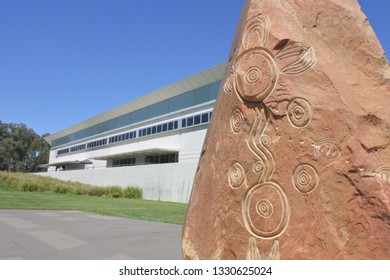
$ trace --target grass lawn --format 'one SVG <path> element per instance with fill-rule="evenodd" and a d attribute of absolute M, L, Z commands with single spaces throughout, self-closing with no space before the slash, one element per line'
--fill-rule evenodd
<path fill-rule="evenodd" d="M 85 195 L 66 194 L 27 192 L 18 191 L 0 182 L 0 209 L 25 209 L 48 210 L 73 210 L 91 212 L 106 215 L 130 218 L 167 223 L 178 224 L 183 224 L 187 208 L 187 204 L 136 199 L 115 198 L 107 197 L 96 197 Z"/>

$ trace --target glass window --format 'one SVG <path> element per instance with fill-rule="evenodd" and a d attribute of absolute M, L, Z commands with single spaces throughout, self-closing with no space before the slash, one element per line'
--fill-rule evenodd
<path fill-rule="evenodd" d="M 157 129 L 156 126 L 153 126 L 152 129 L 152 134 L 156 134 Z"/>
<path fill-rule="evenodd" d="M 151 127 L 150 127 L 148 128 L 147 129 L 147 135 L 151 135 Z"/>
<path fill-rule="evenodd" d="M 169 122 L 168 125 L 168 130 L 173 130 L 174 125 L 173 122 Z"/>
<path fill-rule="evenodd" d="M 187 120 L 187 126 L 192 126 L 193 124 L 193 117 L 188 117 Z"/>
<path fill-rule="evenodd" d="M 177 111 L 181 109 L 180 98 L 181 98 L 180 95 L 169 99 L 168 98 L 169 102 L 169 111 L 172 112 Z"/>
<path fill-rule="evenodd" d="M 162 125 L 158 125 L 157 128 L 157 133 L 161 133 L 162 129 Z"/>
<path fill-rule="evenodd" d="M 162 130 L 163 132 L 167 131 L 167 124 L 166 123 L 162 125 Z"/>
<path fill-rule="evenodd" d="M 182 119 L 181 127 L 184 128 L 186 127 L 186 119 Z"/>
<path fill-rule="evenodd" d="M 146 136 L 147 134 L 147 129 L 145 127 L 143 130 L 143 136 Z"/>
<path fill-rule="evenodd" d="M 174 121 L 174 129 L 178 129 L 178 121 L 176 121 L 178 120 Z"/>
<path fill-rule="evenodd" d="M 194 103 L 195 105 L 203 103 L 210 101 L 210 88 L 207 84 L 207 86 L 202 87 L 194 90 Z"/>
<path fill-rule="evenodd" d="M 210 87 L 210 100 L 216 100 L 220 86 L 221 82 L 222 81 L 218 81 L 209 85 Z"/>
<path fill-rule="evenodd" d="M 185 108 L 193 106 L 194 102 L 194 91 L 190 91 L 190 92 L 185 93 L 180 96 L 181 98 L 181 108 Z"/>
<path fill-rule="evenodd" d="M 209 118 L 209 114 L 208 113 L 204 113 L 203 115 L 202 113 L 202 123 L 207 123 Z"/>
<path fill-rule="evenodd" d="M 194 117 L 194 123 L 195 125 L 200 124 L 200 115 L 198 115 Z"/>
<path fill-rule="evenodd" d="M 152 117 L 157 117 L 174 111 L 179 110 L 216 99 L 221 82 L 220 80 L 216 82 L 194 90 L 184 93 L 180 95 L 157 103 L 149 106 L 104 122 L 66 136 L 53 140 L 52 144 L 52 148 L 74 141 L 75 141 L 111 130 L 146 120 Z M 186 126 L 193 125 L 187 123 Z"/>

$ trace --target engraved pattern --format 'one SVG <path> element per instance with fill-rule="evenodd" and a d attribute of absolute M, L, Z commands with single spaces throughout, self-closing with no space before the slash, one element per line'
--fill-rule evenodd
<path fill-rule="evenodd" d="M 271 145 L 272 142 L 270 137 L 268 136 L 270 135 L 264 134 L 262 135 L 261 136 L 261 142 L 264 146 L 269 147 L 267 146 Z"/>
<path fill-rule="evenodd" d="M 390 186 L 390 167 L 386 166 L 381 166 L 383 167 L 379 167 L 375 172 L 377 176 L 379 183 L 384 184 Z"/>
<path fill-rule="evenodd" d="M 268 182 L 266 183 L 259 184 L 249 189 L 246 196 L 242 207 L 245 225 L 248 231 L 254 236 L 266 239 L 275 238 L 281 235 L 288 225 L 290 214 L 289 204 L 286 195 L 280 186 L 273 182 Z"/>
<path fill-rule="evenodd" d="M 310 192 L 314 190 L 317 186 L 319 182 L 319 179 L 316 171 L 314 167 L 308 164 L 302 164 L 297 166 L 293 174 L 293 184 L 296 189 L 300 192 L 305 194 Z"/>
<path fill-rule="evenodd" d="M 287 44 L 275 57 L 279 60 L 289 60 L 289 64 L 281 69 L 281 73 L 291 75 L 296 75 L 301 73 L 305 71 L 314 65 L 316 61 L 316 57 L 315 52 L 313 48 L 303 43 L 299 42 L 289 41 Z"/>
<path fill-rule="evenodd" d="M 236 162 L 232 165 L 232 166 L 229 171 L 229 183 L 232 188 L 239 188 L 245 183 L 246 179 L 246 177 L 244 169 L 240 163 Z"/>
<path fill-rule="evenodd" d="M 244 100 L 252 102 L 263 102 L 273 91 L 277 84 L 279 71 L 273 56 L 267 49 L 261 48 L 254 48 L 256 49 L 251 49 L 244 52 L 237 58 L 235 69 L 234 81 L 235 89 Z M 261 69 L 258 67 L 253 65 L 260 65 Z"/>
<path fill-rule="evenodd" d="M 230 66 L 230 70 L 228 75 L 227 76 L 224 86 L 224 91 L 229 94 L 229 93 L 233 92 L 233 83 L 232 78 L 234 71 L 234 70 L 232 66 Z"/>
<path fill-rule="evenodd" d="M 227 79 L 224 85 L 224 91 L 227 93 L 231 93 L 233 91 L 233 87 L 229 79 Z"/>
<path fill-rule="evenodd" d="M 243 114 L 240 109 L 235 109 L 232 114 L 232 115 L 230 119 L 230 124 L 232 131 L 238 134 L 239 133 L 243 130 L 244 125 L 245 121 Z"/>
<path fill-rule="evenodd" d="M 286 39 L 281 40 L 273 49 L 267 47 L 271 23 L 266 15 L 259 14 L 247 20 L 244 29 L 241 44 L 233 54 L 232 61 L 224 86 L 224 91 L 228 93 L 234 92 L 237 97 L 249 108 L 253 108 L 254 117 L 247 139 L 248 147 L 257 158 L 252 165 L 253 172 L 257 177 L 255 182 L 248 182 L 243 166 L 236 161 L 229 169 L 229 183 L 232 188 L 239 188 L 245 185 L 247 189 L 245 197 L 242 201 L 242 213 L 245 227 L 252 236 L 249 240 L 247 259 L 261 259 L 260 252 L 256 244 L 256 238 L 269 239 L 274 239 L 272 247 L 266 259 L 279 259 L 279 242 L 276 238 L 283 234 L 288 225 L 291 213 L 288 199 L 282 187 L 272 180 L 275 167 L 275 159 L 270 149 L 272 142 L 270 136 L 264 133 L 268 124 L 269 112 L 264 102 L 275 90 L 278 85 L 280 75 L 295 75 L 300 74 L 312 67 L 316 61 L 315 50 L 307 44 Z M 311 106 L 307 100 L 300 98 L 294 98 L 288 105 L 288 119 L 294 127 L 301 128 L 307 126 L 311 122 L 312 116 Z M 301 192 L 306 193 L 311 191 L 318 185 L 318 177 L 314 168 L 308 165 L 297 166 L 294 172 L 294 186 Z M 242 133 L 244 124 L 247 119 L 243 112 L 235 109 L 230 119 L 231 130 L 235 133 Z M 333 146 L 323 144 L 318 155 L 334 157 L 337 153 L 332 153 Z"/>
<path fill-rule="evenodd" d="M 290 122 L 294 127 L 301 128 L 306 127 L 311 121 L 312 117 L 312 113 L 311 106 L 308 101 L 302 98 L 293 98 L 295 99 L 291 100 L 287 108 L 288 116 L 288 118 Z"/>
<path fill-rule="evenodd" d="M 316 157 L 319 158 L 326 160 L 333 160 L 338 158 L 341 154 L 341 153 L 337 146 L 325 139 L 320 141 L 319 141 L 313 145 L 314 147 L 314 152 Z"/>
<path fill-rule="evenodd" d="M 263 256 L 262 256 L 257 246 L 257 242 L 255 238 L 250 236 L 248 244 L 248 248 L 246 258 L 246 260 L 278 260 L 280 259 L 280 255 L 279 251 L 280 251 L 279 246 L 279 242 L 276 238 L 273 243 L 271 250 L 268 254 L 264 256 L 264 253 Z"/>
<path fill-rule="evenodd" d="M 269 218 L 273 213 L 273 205 L 268 199 L 264 198 L 258 201 L 256 205 L 256 210 L 259 215 L 264 218 Z"/>
<path fill-rule="evenodd" d="M 269 35 L 270 27 L 270 23 L 267 17 L 261 14 L 253 17 L 248 20 L 243 35 L 242 44 L 245 50 L 247 50 L 255 47 L 260 46 L 264 47 L 267 43 Z"/>
<path fill-rule="evenodd" d="M 267 124 L 266 119 L 258 108 L 255 108 L 256 118 L 252 126 L 249 136 L 248 141 L 249 147 L 254 154 L 258 156 L 258 157 L 263 163 L 263 171 L 258 179 L 258 183 L 263 182 L 268 182 L 272 177 L 275 167 L 275 162 L 274 158 L 272 154 L 267 147 L 264 146 L 261 140 L 261 136 Z"/>
<path fill-rule="evenodd" d="M 253 162 L 252 169 L 254 173 L 259 173 L 263 171 L 264 167 L 264 165 L 262 161 L 258 161 L 254 163 Z"/>

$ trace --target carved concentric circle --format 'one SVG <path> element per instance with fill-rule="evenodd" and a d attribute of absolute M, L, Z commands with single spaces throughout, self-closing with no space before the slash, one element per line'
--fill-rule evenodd
<path fill-rule="evenodd" d="M 247 72 L 245 74 L 245 82 L 247 82 L 249 84 L 253 84 L 257 82 L 261 79 L 262 75 L 261 70 L 259 68 L 254 66 L 247 70 Z"/>
<path fill-rule="evenodd" d="M 235 109 L 232 114 L 230 120 L 230 124 L 232 131 L 238 134 L 239 133 L 243 130 L 244 125 L 245 121 L 243 114 L 240 109 Z"/>
<path fill-rule="evenodd" d="M 296 98 L 292 100 L 291 100 L 287 108 L 288 116 L 288 118 L 292 125 L 298 128 L 302 128 L 306 126 L 311 122 L 312 116 L 312 111 L 311 106 L 308 101 L 302 98 Z"/>
<path fill-rule="evenodd" d="M 239 188 L 245 183 L 246 179 L 246 177 L 244 169 L 240 163 L 236 162 L 234 162 L 229 171 L 228 179 L 229 183 L 232 188 Z"/>
<path fill-rule="evenodd" d="M 270 145 L 272 141 L 270 137 L 268 137 L 270 136 L 266 134 L 262 134 L 260 137 L 261 142 L 264 146 L 268 147 Z"/>
<path fill-rule="evenodd" d="M 252 169 L 254 173 L 261 173 L 263 171 L 264 167 L 264 165 L 262 161 L 258 161 L 252 164 Z"/>
<path fill-rule="evenodd" d="M 237 58 L 235 67 L 234 78 L 234 86 L 236 90 L 243 99 L 250 102 L 262 102 L 270 95 L 275 88 L 277 83 L 279 71 L 273 56 L 267 49 L 258 47 L 244 52 Z"/>
<path fill-rule="evenodd" d="M 264 198 L 265 199 L 260 199 L 257 203 L 256 208 L 257 212 L 260 216 L 264 218 L 268 218 L 272 216 L 273 212 L 273 206 L 271 202 L 268 199 Z"/>
<path fill-rule="evenodd" d="M 319 179 L 318 175 L 315 169 L 311 165 L 305 164 L 301 164 L 295 168 L 293 175 L 293 182 L 294 186 L 299 192 L 304 193 L 308 193 L 312 191 L 317 187 L 319 180 Z"/>
<path fill-rule="evenodd" d="M 243 216 L 245 225 L 247 229 L 253 236 L 266 239 L 275 238 L 281 235 L 284 231 L 287 228 L 290 216 L 290 209 L 287 197 L 282 188 L 277 184 L 273 182 L 267 182 L 265 183 L 259 184 L 249 189 L 243 202 Z"/>

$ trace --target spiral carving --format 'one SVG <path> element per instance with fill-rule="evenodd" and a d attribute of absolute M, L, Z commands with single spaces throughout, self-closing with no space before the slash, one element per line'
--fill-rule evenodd
<path fill-rule="evenodd" d="M 293 174 L 293 182 L 294 186 L 299 192 L 304 193 L 308 193 L 314 190 L 317 186 L 319 182 L 319 178 L 315 168 L 308 164 L 302 164 L 298 166 L 297 166 Z"/>
<path fill-rule="evenodd" d="M 269 135 L 265 134 L 264 134 L 259 138 L 261 138 L 261 142 L 264 146 L 268 147 L 272 142 L 272 141 Z"/>
<path fill-rule="evenodd" d="M 231 167 L 229 171 L 228 180 L 231 187 L 237 189 L 235 188 L 240 188 L 245 182 L 246 181 L 246 177 L 244 169 L 240 163 L 236 162 L 231 166 Z"/>
<path fill-rule="evenodd" d="M 272 216 L 274 209 L 273 211 L 273 206 L 271 202 L 267 199 L 263 198 L 258 201 L 256 206 L 256 210 L 259 215 L 264 218 L 269 218 Z"/>
<path fill-rule="evenodd" d="M 240 109 L 235 109 L 232 114 L 230 120 L 230 124 L 232 131 L 238 134 L 239 133 L 243 130 L 244 125 L 245 121 L 243 114 Z"/>
<path fill-rule="evenodd" d="M 264 165 L 262 161 L 258 161 L 252 164 L 252 168 L 254 173 L 261 173 L 263 171 L 264 167 Z"/>
<path fill-rule="evenodd" d="M 308 101 L 302 98 L 296 98 L 292 100 L 291 100 L 287 108 L 288 116 L 288 118 L 290 122 L 293 126 L 298 128 L 302 128 L 306 126 L 311 122 L 312 118 L 312 111 L 311 106 Z"/>
<path fill-rule="evenodd" d="M 261 79 L 262 75 L 262 74 L 261 70 L 257 67 L 253 66 L 254 67 L 249 68 L 245 74 L 245 82 L 247 82 L 249 84 L 253 84 L 257 82 Z"/>
<path fill-rule="evenodd" d="M 290 216 L 290 208 L 286 195 L 280 186 L 273 182 L 268 182 L 259 184 L 249 189 L 243 202 L 243 216 L 245 225 L 247 229 L 253 236 L 266 239 L 275 238 L 281 235 L 284 231 L 287 228 Z"/>

